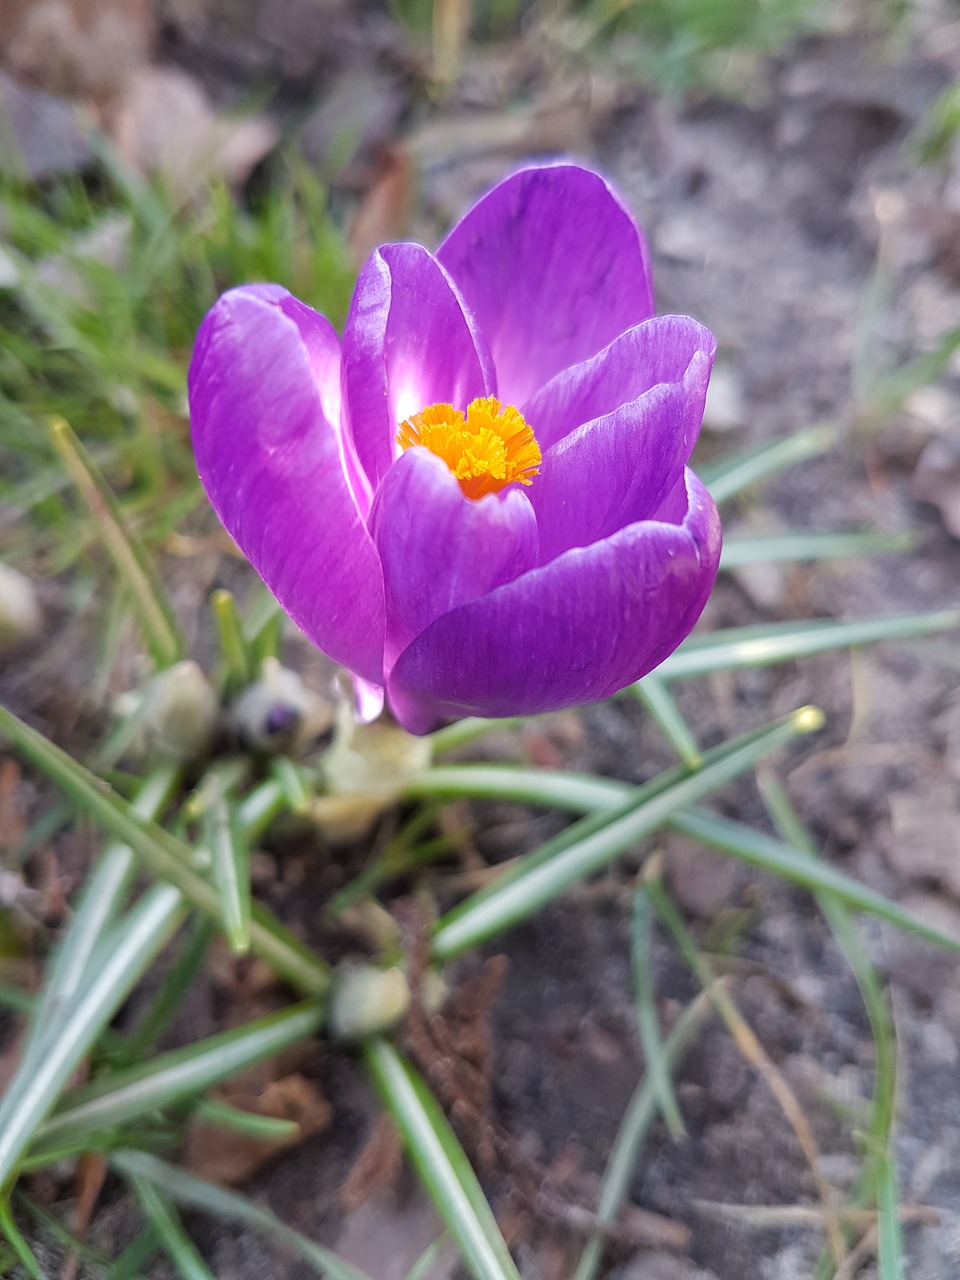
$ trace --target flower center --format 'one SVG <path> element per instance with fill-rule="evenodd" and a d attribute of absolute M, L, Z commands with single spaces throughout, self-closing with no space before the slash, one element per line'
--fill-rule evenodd
<path fill-rule="evenodd" d="M 402 422 L 396 438 L 403 450 L 421 444 L 443 460 L 456 477 L 465 496 L 474 500 L 495 492 L 514 482 L 530 485 L 541 464 L 542 456 L 533 432 L 517 409 L 492 397 L 474 399 L 464 413 L 445 403 L 431 405 Z"/>

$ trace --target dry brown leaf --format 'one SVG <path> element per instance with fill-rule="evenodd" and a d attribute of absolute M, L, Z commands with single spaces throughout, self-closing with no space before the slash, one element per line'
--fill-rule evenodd
<path fill-rule="evenodd" d="M 607 116 L 613 104 L 603 95 L 595 92 L 595 85 L 586 78 L 575 78 L 540 94 L 531 105 L 509 111 L 491 111 L 456 117 L 449 115 L 429 120 L 418 128 L 407 140 L 407 149 L 416 162 L 433 166 L 454 160 L 461 164 L 469 158 L 499 153 L 508 156 L 555 153 L 577 153 L 589 150 L 594 128 Z"/>
<path fill-rule="evenodd" d="M 22 776 L 19 766 L 11 757 L 0 760 L 0 851 L 10 850 L 20 844 L 26 832 L 26 819 L 20 791 Z"/>
<path fill-rule="evenodd" d="M 86 1153 L 79 1158 L 75 1176 L 76 1198 L 73 1219 L 74 1234 L 81 1240 L 85 1235 L 101 1192 L 106 1176 L 108 1166 L 104 1157 L 97 1153 Z M 59 1280 L 74 1280 L 79 1271 L 80 1257 L 78 1252 L 72 1251 L 66 1256 L 60 1271 Z"/>
<path fill-rule="evenodd" d="M 732 902 L 736 887 L 738 870 L 737 865 L 733 860 L 680 837 L 670 836 L 665 843 L 667 855 L 665 866 L 666 875 L 671 891 L 685 910 L 702 919 L 713 920 L 720 910 Z"/>
<path fill-rule="evenodd" d="M 154 22 L 149 0 L 2 0 L 0 7 L 0 58 L 17 74 L 51 93 L 105 103 L 121 91 L 129 76 L 149 59 L 154 39 Z"/>
<path fill-rule="evenodd" d="M 252 1018 L 275 1007 L 271 997 L 281 984 L 275 970 L 258 957 L 249 955 L 237 957 L 230 952 L 223 937 L 216 939 L 209 953 L 208 970 L 216 985 L 232 993 L 237 998 L 238 1016 L 242 1009 L 243 1016 Z"/>
<path fill-rule="evenodd" d="M 353 1214 L 360 1209 L 375 1193 L 383 1191 L 396 1181 L 402 1166 L 402 1145 L 399 1133 L 391 1117 L 384 1112 L 379 1118 L 374 1128 L 353 1164 L 340 1190 L 339 1199 L 342 1206 Z"/>
<path fill-rule="evenodd" d="M 274 148 L 280 135 L 276 124 L 262 117 L 231 119 L 216 114 L 202 88 L 187 73 L 171 67 L 148 67 L 131 80 L 114 115 L 110 129 L 120 153 L 139 171 L 160 176 L 174 198 L 188 199 L 214 176 L 221 176 L 232 185 L 243 183 L 257 164 Z"/>
<path fill-rule="evenodd" d="M 908 882 L 935 880 L 960 897 L 960 831 L 957 824 L 957 812 L 960 801 L 960 790 L 952 777 L 936 777 L 925 781 L 914 789 L 894 792 L 889 798 L 893 831 L 886 853 L 891 866 Z"/>
<path fill-rule="evenodd" d="M 401 238 L 407 230 L 412 206 L 416 172 L 410 157 L 401 146 L 381 149 L 376 171 L 351 219 L 347 234 L 347 242 L 353 264 L 359 269 L 373 250 L 380 244 Z"/>
<path fill-rule="evenodd" d="M 292 1121 L 299 1127 L 294 1137 L 268 1141 L 250 1137 L 201 1120 L 194 1121 L 189 1127 L 184 1158 L 185 1166 L 200 1177 L 228 1185 L 242 1183 L 264 1162 L 285 1148 L 296 1144 L 327 1127 L 332 1116 L 332 1108 L 315 1083 L 297 1072 L 270 1083 L 262 1093 L 224 1092 L 219 1097 L 230 1105 L 253 1114 Z"/>
<path fill-rule="evenodd" d="M 912 488 L 913 496 L 938 508 L 946 528 L 955 538 L 960 538 L 960 445 L 950 438 L 940 437 L 930 442 L 923 451 L 913 477 Z"/>

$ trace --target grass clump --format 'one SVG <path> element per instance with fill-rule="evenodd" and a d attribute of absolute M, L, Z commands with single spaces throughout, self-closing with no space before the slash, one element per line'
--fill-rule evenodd
<path fill-rule="evenodd" d="M 66 420 L 106 474 L 125 513 L 146 543 L 157 543 L 181 524 L 199 500 L 186 416 L 186 369 L 197 326 L 218 295 L 231 285 L 260 280 L 279 282 L 338 322 L 345 316 L 354 277 L 340 235 L 328 213 L 325 188 L 302 163 L 286 164 L 262 196 L 245 206 L 220 182 L 204 193 L 203 201 L 177 204 L 159 188 L 126 171 L 117 158 L 108 155 L 98 183 L 70 177 L 47 189 L 12 181 L 0 186 L 0 215 L 8 283 L 0 291 L 0 500 L 14 516 L 30 519 L 33 536 L 28 541 L 0 528 L 0 553 L 13 559 L 32 558 L 47 572 L 65 569 L 91 540 L 89 527 L 79 538 L 75 513 L 63 509 L 64 473 L 52 457 L 44 426 L 52 416 Z"/>

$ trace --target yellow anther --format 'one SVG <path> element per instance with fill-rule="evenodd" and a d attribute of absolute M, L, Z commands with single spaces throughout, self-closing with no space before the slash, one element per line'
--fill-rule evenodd
<path fill-rule="evenodd" d="M 425 447 L 444 460 L 459 482 L 464 495 L 474 500 L 497 491 L 512 483 L 531 484 L 540 467 L 542 456 L 533 432 L 517 409 L 492 397 L 474 399 L 464 413 L 448 404 L 435 404 L 403 421 L 396 439 L 403 449 L 418 445 Z"/>

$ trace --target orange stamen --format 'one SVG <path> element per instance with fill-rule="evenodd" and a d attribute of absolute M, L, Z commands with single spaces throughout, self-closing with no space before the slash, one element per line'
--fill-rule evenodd
<path fill-rule="evenodd" d="M 474 500 L 495 492 L 512 483 L 531 484 L 540 467 L 542 456 L 533 432 L 517 409 L 492 397 L 474 399 L 464 413 L 448 404 L 433 404 L 402 422 L 396 439 L 404 450 L 415 445 L 422 445 L 444 460 L 459 482 L 464 495 Z"/>

